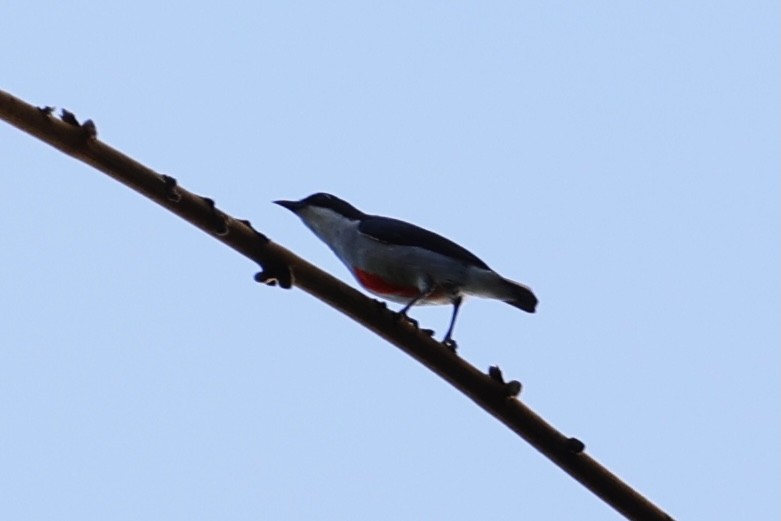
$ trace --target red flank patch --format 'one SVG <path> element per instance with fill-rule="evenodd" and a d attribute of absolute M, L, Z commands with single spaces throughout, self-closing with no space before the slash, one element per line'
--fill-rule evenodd
<path fill-rule="evenodd" d="M 403 286 L 398 286 L 388 282 L 379 276 L 354 267 L 354 273 L 360 284 L 369 290 L 378 294 L 391 295 L 413 298 L 419 294 L 419 290 L 415 287 Z"/>

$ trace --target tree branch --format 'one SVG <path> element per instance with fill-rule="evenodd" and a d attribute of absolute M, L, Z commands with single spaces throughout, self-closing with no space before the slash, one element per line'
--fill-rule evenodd
<path fill-rule="evenodd" d="M 252 228 L 249 222 L 238 220 L 216 208 L 213 201 L 180 188 L 173 178 L 159 174 L 98 140 L 95 125 L 89 120 L 80 125 L 71 113 L 63 110 L 61 119 L 54 117 L 50 107 L 36 108 L 0 90 L 0 118 L 69 155 L 94 167 L 159 204 L 262 266 L 263 272 L 256 276 L 257 281 L 288 287 L 292 284 L 342 312 L 402 350 L 448 382 L 527 441 L 565 471 L 630 520 L 668 520 L 672 518 L 585 453 L 583 443 L 559 432 L 515 397 L 521 389 L 518 382 L 504 382 L 498 368 L 492 368 L 487 376 L 407 321 L 401 320 L 383 304 L 369 298 L 272 241 Z"/>

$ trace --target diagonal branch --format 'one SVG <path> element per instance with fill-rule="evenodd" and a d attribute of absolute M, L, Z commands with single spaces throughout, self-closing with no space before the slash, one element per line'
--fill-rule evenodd
<path fill-rule="evenodd" d="M 498 368 L 492 368 L 487 376 L 408 322 L 402 321 L 382 304 L 369 298 L 254 230 L 248 221 L 240 221 L 217 209 L 212 200 L 194 194 L 178 186 L 173 178 L 159 174 L 98 140 L 95 125 L 89 120 L 81 124 L 68 111 L 63 111 L 62 119 L 54 118 L 50 107 L 36 108 L 0 89 L 0 118 L 69 155 L 81 160 L 154 201 L 264 267 L 255 280 L 287 287 L 292 284 L 342 312 L 402 350 L 448 382 L 527 441 L 565 471 L 629 519 L 668 520 L 672 518 L 585 453 L 583 443 L 559 432 L 515 397 L 521 389 L 518 382 L 504 382 Z"/>

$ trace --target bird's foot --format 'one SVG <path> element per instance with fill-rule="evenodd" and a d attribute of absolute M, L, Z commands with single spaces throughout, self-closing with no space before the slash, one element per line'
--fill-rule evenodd
<path fill-rule="evenodd" d="M 394 318 L 398 321 L 406 320 L 409 324 L 420 332 L 430 337 L 434 336 L 434 330 L 430 329 L 420 328 L 419 323 L 416 319 L 409 317 L 406 313 L 406 311 L 402 310 L 394 314 Z"/>
<path fill-rule="evenodd" d="M 413 327 L 418 328 L 419 324 L 418 321 L 410 317 L 405 313 L 407 312 L 399 312 L 397 313 L 396 314 L 396 319 L 400 321 L 405 320 L 409 322 Z"/>
<path fill-rule="evenodd" d="M 447 349 L 453 353 L 456 353 L 458 347 L 457 342 L 453 339 L 449 337 L 448 337 L 444 339 L 443 338 L 442 343 Z"/>

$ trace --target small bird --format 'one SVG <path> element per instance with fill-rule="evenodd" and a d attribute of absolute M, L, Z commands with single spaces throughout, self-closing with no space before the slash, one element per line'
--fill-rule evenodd
<path fill-rule="evenodd" d="M 464 296 L 470 295 L 500 300 L 529 313 L 534 313 L 538 301 L 530 288 L 501 276 L 489 268 L 487 264 L 463 247 L 433 232 L 397 219 L 366 214 L 335 196 L 325 193 L 317 193 L 298 201 L 279 200 L 273 202 L 295 213 L 336 255 L 365 289 L 385 299 L 405 304 L 399 313 L 405 317 L 412 305 L 433 304 L 453 304 L 453 310 L 449 326 L 442 342 L 455 348 L 452 334 L 458 312 Z"/>

